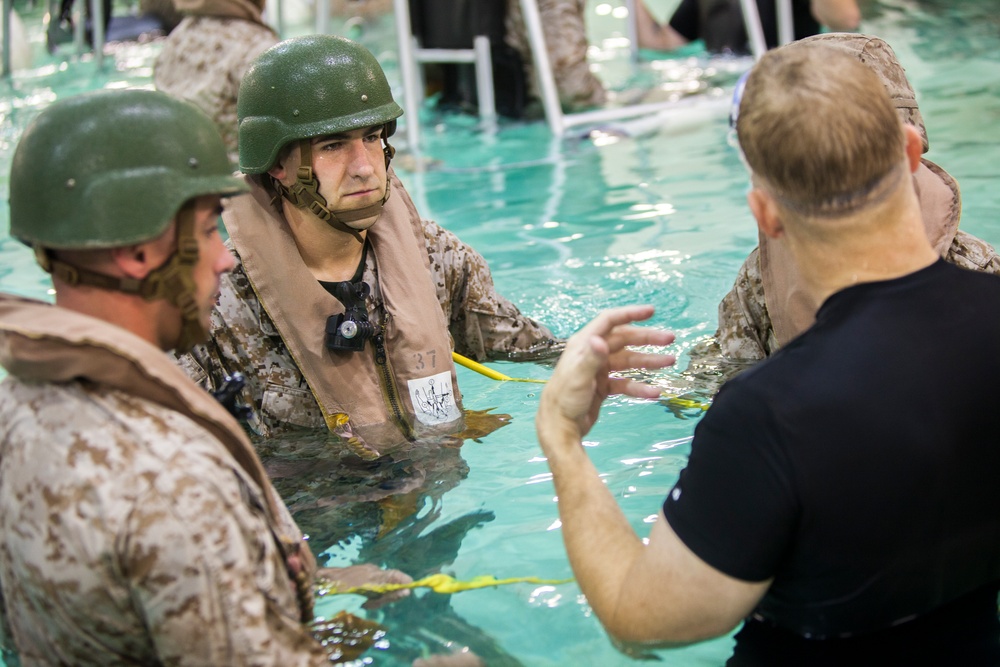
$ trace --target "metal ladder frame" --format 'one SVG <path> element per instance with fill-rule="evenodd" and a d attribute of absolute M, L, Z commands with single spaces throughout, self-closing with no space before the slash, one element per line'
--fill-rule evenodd
<path fill-rule="evenodd" d="M 474 37 L 474 46 L 470 49 L 434 49 L 422 48 L 413 34 L 408 0 L 394 0 L 394 8 L 398 47 L 398 60 L 404 91 L 403 107 L 406 115 L 405 131 L 409 150 L 418 153 L 420 144 L 420 123 L 419 114 L 423 99 L 423 86 L 418 66 L 427 63 L 474 63 L 480 117 L 484 128 L 494 128 L 497 120 L 490 40 L 482 35 Z"/>
<path fill-rule="evenodd" d="M 404 95 L 403 106 L 406 117 L 404 128 L 409 151 L 419 154 L 421 141 L 420 110 L 423 100 L 423 86 L 419 65 L 426 63 L 475 63 L 480 116 L 484 127 L 494 128 L 497 120 L 489 39 L 484 36 L 475 36 L 473 49 L 424 49 L 413 35 L 408 0 L 393 0 L 398 47 L 398 60 Z M 677 101 L 667 101 L 564 114 L 560 105 L 543 32 L 537 0 L 519 0 L 524 17 L 546 120 L 553 134 L 558 137 L 574 126 L 626 119 L 661 112 L 680 105 Z M 759 59 L 766 49 L 761 23 L 755 0 L 741 0 L 744 19 L 754 59 Z M 777 4 L 779 43 L 786 44 L 793 40 L 791 0 L 775 0 Z M 638 60 L 638 43 L 635 16 L 635 0 L 624 0 L 628 13 L 627 27 L 632 58 Z M 316 32 L 324 35 L 329 30 L 329 5 L 319 0 L 316 11 Z M 277 0 L 276 14 L 279 27 L 282 23 L 281 0 Z M 90 0 L 98 5 L 100 0 Z M 5 4 L 13 0 L 3 0 Z"/>
<path fill-rule="evenodd" d="M 663 111 L 679 103 L 668 101 L 573 113 L 564 113 L 560 105 L 543 33 L 537 0 L 519 0 L 523 12 L 547 122 L 553 134 L 560 136 L 571 127 L 590 123 L 614 121 Z M 766 49 L 761 23 L 755 0 L 741 0 L 746 27 L 755 60 L 761 56 Z M 777 0 L 779 40 L 782 45 L 793 40 L 791 0 Z M 638 60 L 638 44 L 635 20 L 635 0 L 625 0 L 629 15 L 627 23 L 633 58 Z"/>

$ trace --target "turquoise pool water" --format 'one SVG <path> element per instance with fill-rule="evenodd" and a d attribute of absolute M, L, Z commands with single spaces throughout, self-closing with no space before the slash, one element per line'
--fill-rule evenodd
<path fill-rule="evenodd" d="M 704 71 L 714 65 L 696 58 L 645 63 L 637 74 L 626 62 L 620 39 L 625 24 L 592 2 L 588 8 L 595 63 L 615 90 L 671 85 L 690 78 L 721 84 L 720 102 L 666 120 L 661 127 L 607 127 L 603 133 L 552 140 L 544 123 L 504 124 L 497 135 L 481 134 L 473 118 L 424 114 L 424 169 L 402 155 L 396 167 L 424 215 L 455 231 L 488 258 L 501 291 L 561 335 L 568 335 L 603 307 L 626 302 L 651 302 L 658 307 L 655 323 L 676 330 L 683 369 L 685 351 L 715 330 L 717 304 L 756 241 L 755 227 L 745 205 L 746 175 L 726 140 L 726 73 Z M 511 425 L 437 459 L 403 464 L 404 473 L 366 491 L 371 500 L 349 504 L 339 513 L 301 502 L 303 521 L 331 521 L 330 532 L 344 531 L 325 555 L 335 564 L 370 558 L 409 570 L 435 568 L 465 580 L 476 576 L 564 578 L 571 576 L 562 545 L 551 480 L 535 441 L 533 417 L 538 398 L 538 385 L 495 382 L 460 368 L 459 379 L 467 407 L 512 414 Z M 963 194 L 963 229 L 995 244 L 1000 243 L 1000 21 L 991 0 L 862 2 L 866 32 L 880 35 L 893 46 L 917 90 L 930 138 L 930 157 L 959 179 Z M 634 661 L 613 649 L 575 585 L 518 584 L 450 595 L 416 593 L 406 604 L 373 616 L 390 628 L 386 644 L 369 652 L 364 662 L 390 666 L 451 643 L 471 643 L 495 665 L 627 665 Z M 658 405 L 612 399 L 586 444 L 591 455 L 638 531 L 643 533 L 684 463 L 697 416 L 680 420 Z M 64 62 L 44 56 L 36 9 L 24 12 L 37 57 L 35 69 L 18 73 L 0 96 L 0 192 L 6 195 L 7 168 L 19 134 L 37 110 L 55 98 L 106 86 L 149 85 L 156 44 L 119 46 L 102 74 L 89 62 Z M 0 289 L 45 299 L 49 283 L 25 248 L 7 236 L 7 209 L 0 206 Z M 660 654 L 670 665 L 721 665 L 731 650 L 731 639 L 725 638 Z M 383 61 L 392 79 L 396 73 L 391 25 L 383 20 L 359 35 Z M 545 378 L 550 371 L 542 365 L 492 364 L 508 376 Z M 359 610 L 358 598 L 323 599 L 319 611 Z M 385 497 L 417 513 L 393 525 Z M 313 470 L 314 489 L 348 488 Z M 425 484 L 412 494 L 394 483 L 421 476 Z M 675 2 L 650 0 L 654 12 L 664 16 Z M 296 485 L 286 479 L 280 487 L 291 496 Z M 380 520 L 387 532 L 375 539 Z"/>

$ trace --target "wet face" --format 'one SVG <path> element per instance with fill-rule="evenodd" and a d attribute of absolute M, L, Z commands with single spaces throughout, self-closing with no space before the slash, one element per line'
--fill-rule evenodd
<path fill-rule="evenodd" d="M 196 198 L 194 202 L 194 231 L 198 246 L 198 259 L 193 269 L 193 276 L 196 288 L 195 296 L 199 314 L 199 321 L 205 331 L 209 331 L 210 315 L 219 295 L 219 285 L 221 275 L 232 270 L 235 266 L 235 259 L 225 246 L 220 232 L 221 198 L 215 194 Z"/>
<path fill-rule="evenodd" d="M 378 202 L 384 197 L 387 179 L 387 171 L 381 138 L 382 126 L 375 126 L 311 139 L 312 153 L 312 165 L 315 176 L 319 183 L 319 193 L 325 198 L 328 208 L 334 212 L 360 209 Z M 300 148 L 296 146 L 285 161 L 270 172 L 287 187 L 295 182 L 296 171 L 300 158 Z M 379 216 L 374 216 L 346 223 L 349 227 L 359 230 L 368 229 Z"/>

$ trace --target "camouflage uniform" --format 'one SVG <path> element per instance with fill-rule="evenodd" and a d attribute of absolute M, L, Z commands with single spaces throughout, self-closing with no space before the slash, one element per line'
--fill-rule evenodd
<path fill-rule="evenodd" d="M 242 77 L 256 56 L 279 41 L 272 29 L 262 23 L 258 9 L 255 19 L 230 16 L 188 15 L 167 37 L 154 65 L 154 83 L 158 89 L 178 98 L 192 102 L 212 118 L 224 140 L 232 162 L 237 164 L 237 97 Z"/>
<path fill-rule="evenodd" d="M 538 5 L 548 56 L 561 104 L 567 110 L 596 106 L 606 103 L 607 95 L 603 84 L 591 71 L 587 58 L 588 42 L 584 17 L 586 0 L 539 0 Z M 520 53 L 528 73 L 528 80 L 534 85 L 535 80 L 532 53 L 519 0 L 508 0 L 506 22 L 506 42 Z"/>
<path fill-rule="evenodd" d="M 427 252 L 430 259 L 431 271 L 438 298 L 447 319 L 456 352 L 476 360 L 525 360 L 556 355 L 563 348 L 546 327 L 523 315 L 515 305 L 496 291 L 488 264 L 476 250 L 464 243 L 454 234 L 430 220 L 422 220 Z"/>
<path fill-rule="evenodd" d="M 719 327 L 716 335 L 721 354 L 731 359 L 760 360 L 774 353 L 781 345 L 773 330 L 764 293 L 759 256 L 759 249 L 755 249 L 748 257 L 741 267 L 732 290 L 724 297 L 719 307 Z M 971 235 L 959 230 L 943 258 L 948 262 L 964 268 L 1000 275 L 1000 258 L 991 245 Z"/>
<path fill-rule="evenodd" d="M 242 264 L 222 278 L 220 299 L 212 319 L 212 340 L 180 361 L 195 380 L 209 387 L 217 386 L 226 375 L 239 371 L 248 376 L 243 399 L 255 410 L 248 424 L 253 432 L 267 438 L 290 428 L 328 429 L 344 438 L 366 459 L 378 453 L 364 441 L 381 445 L 397 444 L 400 432 L 392 424 L 362 423 L 360 430 L 346 408 L 331 404 L 326 416 L 315 395 L 322 388 L 310 385 L 289 348 L 293 346 L 263 305 Z M 456 352 L 476 359 L 528 359 L 558 352 L 562 346 L 545 327 L 522 315 L 514 305 L 495 291 L 489 269 L 483 257 L 452 234 L 429 220 L 419 220 L 405 189 L 390 171 L 393 194 L 382 212 L 408 210 L 377 222 L 372 231 L 387 231 L 386 225 L 403 223 L 422 229 L 433 287 Z M 372 322 L 380 328 L 385 306 L 375 253 L 368 253 L 363 279 L 372 289 L 365 302 Z M 318 381 L 336 380 L 364 362 L 360 357 L 337 357 L 336 362 L 352 368 L 328 366 L 317 372 Z M 429 367 L 451 367 L 451 359 L 426 360 Z M 323 321 L 309 322 L 299 319 L 296 326 L 322 329 Z M 436 327 L 438 320 L 427 314 L 417 326 Z M 360 387 L 353 393 L 364 396 L 371 392 L 369 387 Z M 396 374 L 406 371 L 396 362 Z M 241 236 L 245 243 L 252 230 Z M 238 217 L 227 212 L 226 220 Z M 405 223 L 402 216 L 413 216 Z"/>
<path fill-rule="evenodd" d="M 700 345 L 692 356 L 692 363 L 708 364 L 715 354 L 733 360 L 751 361 L 765 358 L 810 326 L 819 304 L 812 304 L 798 286 L 800 279 L 786 248 L 776 241 L 762 237 L 760 246 L 752 252 L 741 267 L 732 290 L 724 297 L 719 307 L 719 325 L 715 340 Z M 991 245 L 958 229 L 961 210 L 959 187 L 953 178 L 938 165 L 925 159 L 914 175 L 914 184 L 920 203 L 926 232 L 930 242 L 946 261 L 964 268 L 1000 275 L 1000 259 Z M 775 300 L 781 303 L 780 310 L 776 311 Z"/>
<path fill-rule="evenodd" d="M 294 584 L 289 578 L 285 555 L 302 537 L 275 493 L 240 427 L 157 349 L 122 329 L 54 306 L 0 296 L 0 360 L 10 373 L 0 386 L 0 570 L 5 617 L 24 665 L 328 665 L 324 652 L 301 623 L 302 607 Z"/>
<path fill-rule="evenodd" d="M 331 5 L 331 14 L 339 16 L 360 17 L 369 19 L 375 17 L 390 14 L 393 8 L 391 0 L 332 0 Z"/>

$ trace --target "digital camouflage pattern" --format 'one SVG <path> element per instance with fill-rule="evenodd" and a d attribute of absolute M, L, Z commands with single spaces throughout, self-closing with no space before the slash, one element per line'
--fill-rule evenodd
<path fill-rule="evenodd" d="M 555 356 L 562 350 L 562 345 L 546 327 L 523 315 L 515 305 L 496 291 L 490 269 L 485 259 L 474 249 L 460 240 L 456 235 L 429 220 L 422 220 L 433 280 L 439 301 L 448 321 L 456 352 L 477 361 L 492 360 L 522 361 Z"/>
<path fill-rule="evenodd" d="M 160 90 L 196 105 L 212 118 L 223 138 L 233 164 L 238 163 L 237 128 L 237 96 L 242 78 L 252 62 L 259 54 L 279 41 L 273 30 L 261 22 L 226 16 L 191 15 L 185 17 L 166 39 L 154 65 L 154 84 Z"/>
<path fill-rule="evenodd" d="M 571 110 L 601 105 L 607 101 L 607 93 L 601 81 L 591 70 L 587 59 L 588 43 L 585 21 L 585 0 L 539 0 L 538 5 L 549 60 L 559 97 L 564 109 Z M 508 0 L 506 22 L 506 42 L 519 52 L 526 67 L 527 78 L 534 86 L 535 76 L 531 48 L 519 0 Z"/>
<path fill-rule="evenodd" d="M 780 346 L 774 334 L 764 293 L 758 249 L 754 249 L 741 267 L 733 287 L 719 305 L 719 325 L 716 335 L 718 353 L 727 358 L 741 360 L 760 360 L 774 353 Z M 1000 275 L 1000 258 L 991 245 L 959 229 L 944 257 L 946 261 L 962 268 Z M 698 361 L 705 363 L 706 359 L 703 355 Z"/>
<path fill-rule="evenodd" d="M 331 5 L 331 13 L 338 16 L 357 17 L 368 19 L 391 13 L 393 8 L 392 0 L 332 0 Z"/>
<path fill-rule="evenodd" d="M 216 388 L 224 377 L 238 371 L 246 375 L 245 400 L 255 409 L 247 425 L 255 434 L 269 437 L 292 428 L 323 429 L 327 424 L 309 386 L 272 320 L 261 305 L 242 267 L 222 277 L 220 301 L 212 315 L 212 340 L 180 360 L 183 367 L 201 385 Z M 477 360 L 496 359 L 525 360 L 557 355 L 563 344 L 545 327 L 522 314 L 514 304 L 496 292 L 488 266 L 482 256 L 451 233 L 432 221 L 424 220 L 422 224 L 434 284 L 438 299 L 449 323 L 449 329 L 457 353 Z M 366 302 L 370 317 L 376 325 L 381 324 L 382 298 L 374 258 L 369 254 L 363 279 L 372 287 Z M 357 438 L 346 418 L 333 432 L 345 439 Z"/>
<path fill-rule="evenodd" d="M 17 364 L 30 366 L 38 356 L 13 354 L 5 339 L 2 363 L 11 371 L 0 386 L 0 576 L 7 624 L 24 665 L 328 665 L 326 654 L 300 621 L 300 604 L 276 536 L 301 537 L 281 502 L 271 503 L 277 523 L 269 519 L 265 494 L 275 490 L 262 488 L 215 435 L 186 414 L 132 392 L 88 379 L 50 382 L 44 374 L 24 374 Z M 164 364 L 129 381 L 135 384 L 202 394 L 178 372 L 173 384 L 154 384 L 176 367 Z M 117 355 L 120 348 L 99 343 L 99 348 L 59 351 L 55 366 L 86 366 L 95 353 Z M 129 347 L 134 358 L 149 358 L 154 349 L 147 345 Z M 54 336 L 26 337 L 49 345 Z"/>

